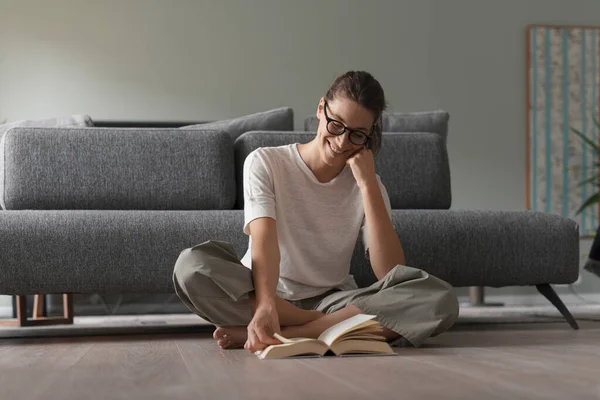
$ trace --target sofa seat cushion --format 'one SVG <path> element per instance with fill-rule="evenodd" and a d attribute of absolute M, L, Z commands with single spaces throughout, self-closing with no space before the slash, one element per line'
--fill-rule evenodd
<path fill-rule="evenodd" d="M 242 233 L 243 211 L 180 211 L 56 210 L 19 210 L 0 212 L 0 294 L 65 293 L 173 293 L 172 276 L 173 268 L 180 252 L 186 248 L 205 241 L 218 239 L 231 242 L 241 258 L 248 244 L 248 237 Z"/>
<path fill-rule="evenodd" d="M 456 287 L 481 286 L 497 287 L 545 284 L 568 284 L 576 281 L 579 273 L 579 227 L 573 220 L 556 215 L 538 212 L 522 211 L 404 210 L 392 210 L 392 221 L 405 251 L 406 265 L 422 269 L 448 282 Z M 377 280 L 364 256 L 364 246 L 359 242 L 352 260 L 352 271 L 359 286 L 367 286 Z"/>
<path fill-rule="evenodd" d="M 208 211 L 193 211 L 23 210 L 0 212 L 0 294 L 75 293 L 173 293 L 172 272 L 181 250 L 209 240 L 222 240 L 232 244 L 240 259 L 248 247 L 248 237 L 242 233 L 244 218 L 242 210 Z M 579 269 L 579 235 L 576 222 L 559 216 L 537 212 L 422 210 L 392 210 L 392 221 L 405 250 L 407 265 L 422 269 L 456 286 L 487 286 L 494 287 L 543 284 L 568 284 L 577 280 Z M 376 279 L 364 254 L 362 243 L 358 238 L 350 271 L 361 288 L 370 285 Z"/>

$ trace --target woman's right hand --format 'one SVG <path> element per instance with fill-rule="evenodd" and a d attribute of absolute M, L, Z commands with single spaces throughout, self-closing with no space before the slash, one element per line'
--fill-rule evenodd
<path fill-rule="evenodd" d="M 278 316 L 275 306 L 261 306 L 259 305 L 256 310 L 252 319 L 247 328 L 248 332 L 248 338 L 244 346 L 245 349 L 252 353 L 262 350 L 272 344 L 280 344 L 281 342 L 272 336 L 275 332 L 281 334 Z"/>

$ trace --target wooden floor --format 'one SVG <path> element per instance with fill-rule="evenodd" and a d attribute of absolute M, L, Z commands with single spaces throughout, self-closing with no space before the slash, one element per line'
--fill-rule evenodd
<path fill-rule="evenodd" d="M 398 357 L 366 357 L 278 360 L 262 361 L 243 350 L 226 351 L 218 349 L 209 334 L 181 335 L 123 336 L 4 340 L 0 342 L 0 399 L 281 399 L 290 400 L 345 399 L 538 399 L 600 399 L 600 322 L 583 322 L 579 331 L 573 331 L 564 323 L 482 325 L 478 324 L 458 327 L 430 341 L 422 348 L 397 348 Z"/>

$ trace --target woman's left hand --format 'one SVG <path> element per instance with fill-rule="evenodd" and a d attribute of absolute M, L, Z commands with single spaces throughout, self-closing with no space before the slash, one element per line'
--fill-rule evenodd
<path fill-rule="evenodd" d="M 346 160 L 346 163 L 351 169 L 358 186 L 362 189 L 368 184 L 376 181 L 375 166 L 373 152 L 368 149 L 364 148 Z"/>

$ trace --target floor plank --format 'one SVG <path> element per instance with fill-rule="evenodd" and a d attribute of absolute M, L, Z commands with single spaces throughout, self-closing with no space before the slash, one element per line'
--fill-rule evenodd
<path fill-rule="evenodd" d="M 244 350 L 220 350 L 207 332 L 196 334 L 175 334 L 0 340 L 0 390 L 2 398 L 37 399 L 269 399 L 303 400 L 320 398 L 337 399 L 395 399 L 399 398 L 500 399 L 591 399 L 600 397 L 600 322 L 584 322 L 577 332 L 562 323 L 514 324 L 497 327 L 490 325 L 459 327 L 430 340 L 422 348 L 397 348 L 398 357 L 347 357 L 303 358 L 292 360 L 261 360 Z"/>
<path fill-rule="evenodd" d="M 118 337 L 95 341 L 93 348 L 88 351 L 67 374 L 54 382 L 46 391 L 47 398 L 65 399 L 69 398 L 84 399 L 153 399 L 178 398 L 174 395 L 190 397 L 191 392 L 185 388 L 190 380 L 184 363 L 173 340 L 166 338 L 141 337 L 124 340 Z"/>
<path fill-rule="evenodd" d="M 333 380 L 302 361 L 307 359 L 289 360 L 261 360 L 244 350 L 220 350 L 212 340 L 178 340 L 178 346 L 185 361 L 191 376 L 194 377 L 194 383 L 207 398 L 238 399 L 281 399 L 284 392 L 287 400 L 316 398 L 339 399 L 363 399 L 370 396 L 370 392 L 357 385 L 350 379 Z"/>
<path fill-rule="evenodd" d="M 3 399 L 32 399 L 45 398 L 46 389 L 60 379 L 95 345 L 91 343 L 73 343 L 58 339 L 42 343 L 23 343 L 12 345 L 2 344 L 0 348 L 0 386 Z"/>

